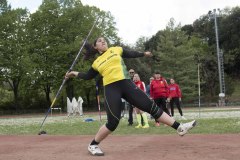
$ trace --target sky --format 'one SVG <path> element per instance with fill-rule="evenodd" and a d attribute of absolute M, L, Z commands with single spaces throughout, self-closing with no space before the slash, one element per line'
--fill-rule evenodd
<path fill-rule="evenodd" d="M 102 10 L 106 11 L 110 11 L 115 20 L 118 31 L 118 36 L 122 39 L 124 43 L 133 45 L 138 39 L 143 36 L 149 38 L 154 35 L 160 30 L 164 30 L 171 18 L 174 18 L 177 24 L 181 23 L 182 26 L 187 24 L 191 24 L 197 19 L 201 16 L 208 13 L 208 11 L 219 8 L 222 9 L 226 7 L 233 7 L 240 6 L 240 0 L 81 0 L 84 5 L 96 6 Z M 12 7 L 13 8 L 27 8 L 32 13 L 37 10 L 43 0 L 8 0 Z"/>

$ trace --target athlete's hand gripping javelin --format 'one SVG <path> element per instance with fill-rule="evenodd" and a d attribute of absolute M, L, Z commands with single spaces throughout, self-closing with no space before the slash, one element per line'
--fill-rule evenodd
<path fill-rule="evenodd" d="M 72 77 L 77 77 L 77 76 L 79 72 L 75 71 L 69 71 L 71 72 L 67 72 L 65 75 L 65 79 L 74 78 Z"/>

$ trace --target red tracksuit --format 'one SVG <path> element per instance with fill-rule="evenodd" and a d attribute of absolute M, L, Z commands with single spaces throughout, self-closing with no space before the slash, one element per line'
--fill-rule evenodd
<path fill-rule="evenodd" d="M 182 96 L 180 88 L 178 84 L 174 83 L 175 84 L 170 84 L 169 87 L 169 96 L 168 96 L 170 99 L 171 115 L 174 116 L 174 103 L 175 103 L 181 116 L 183 116 L 182 110 L 180 104 L 179 98 L 183 97 Z"/>
<path fill-rule="evenodd" d="M 138 82 L 134 82 L 136 86 L 142 90 L 142 91 L 146 92 L 146 90 L 145 83 L 141 81 L 136 81 Z"/>
<path fill-rule="evenodd" d="M 169 96 L 168 96 L 170 99 L 176 97 L 181 98 L 182 96 L 181 91 L 178 84 L 174 83 L 175 84 L 171 84 L 167 87 L 169 87 Z"/>
<path fill-rule="evenodd" d="M 167 98 L 169 94 L 169 92 L 168 85 L 165 79 L 164 78 L 160 78 L 160 80 L 153 80 L 150 85 L 150 95 L 153 99 L 160 98 Z"/>
<path fill-rule="evenodd" d="M 164 112 L 166 112 L 169 116 L 170 114 L 170 113 L 166 105 L 166 100 L 169 94 L 169 91 L 167 81 L 163 78 L 162 77 L 158 80 L 156 80 L 156 79 L 151 82 L 150 87 L 150 95 L 152 99 L 153 97 L 154 102 L 161 108 L 162 108 Z"/>

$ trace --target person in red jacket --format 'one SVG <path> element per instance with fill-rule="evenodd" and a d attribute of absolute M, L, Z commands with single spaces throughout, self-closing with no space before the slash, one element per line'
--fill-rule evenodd
<path fill-rule="evenodd" d="M 174 105 L 175 103 L 181 116 L 183 120 L 187 120 L 186 119 L 183 115 L 183 114 L 180 104 L 181 99 L 182 95 L 180 88 L 178 84 L 176 84 L 174 79 L 170 79 L 170 85 L 168 86 L 169 88 L 169 92 L 168 101 L 170 101 L 171 113 L 172 116 L 174 116 Z"/>
<path fill-rule="evenodd" d="M 168 85 L 167 82 L 164 77 L 162 77 L 159 71 L 156 71 L 154 75 L 154 79 L 155 78 L 151 83 L 150 86 L 150 96 L 159 107 L 170 116 L 170 113 L 168 109 L 167 108 L 166 103 L 169 93 Z M 159 124 L 156 120 L 156 126 L 159 126 Z"/>
<path fill-rule="evenodd" d="M 137 106 L 135 106 L 136 117 L 137 119 L 138 125 L 134 127 L 137 128 L 149 128 L 148 120 L 147 116 L 145 112 L 137 108 Z M 144 93 L 146 93 L 146 89 L 145 84 L 143 81 L 141 81 L 139 76 L 136 72 L 133 77 L 133 81 L 137 87 L 141 89 Z M 143 121 L 144 125 L 142 125 L 141 119 L 143 119 Z"/>

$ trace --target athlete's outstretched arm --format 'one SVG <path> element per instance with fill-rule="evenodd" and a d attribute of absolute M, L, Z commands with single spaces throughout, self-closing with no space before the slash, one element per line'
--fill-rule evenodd
<path fill-rule="evenodd" d="M 152 55 L 152 53 L 147 51 L 145 52 L 132 51 L 125 49 L 123 49 L 123 52 L 122 57 L 125 58 L 135 58 L 140 57 L 147 56 L 151 57 Z"/>
<path fill-rule="evenodd" d="M 71 71 L 66 73 L 65 78 L 69 79 L 67 78 L 77 77 L 81 79 L 88 80 L 92 79 L 98 75 L 100 73 L 96 71 L 91 67 L 88 71 L 87 73 L 82 73 L 75 71 Z"/>
<path fill-rule="evenodd" d="M 81 79 L 88 80 L 89 80 L 94 78 L 100 73 L 98 72 L 91 67 L 88 71 L 87 73 L 81 73 L 79 72 L 77 76 L 77 77 Z"/>

